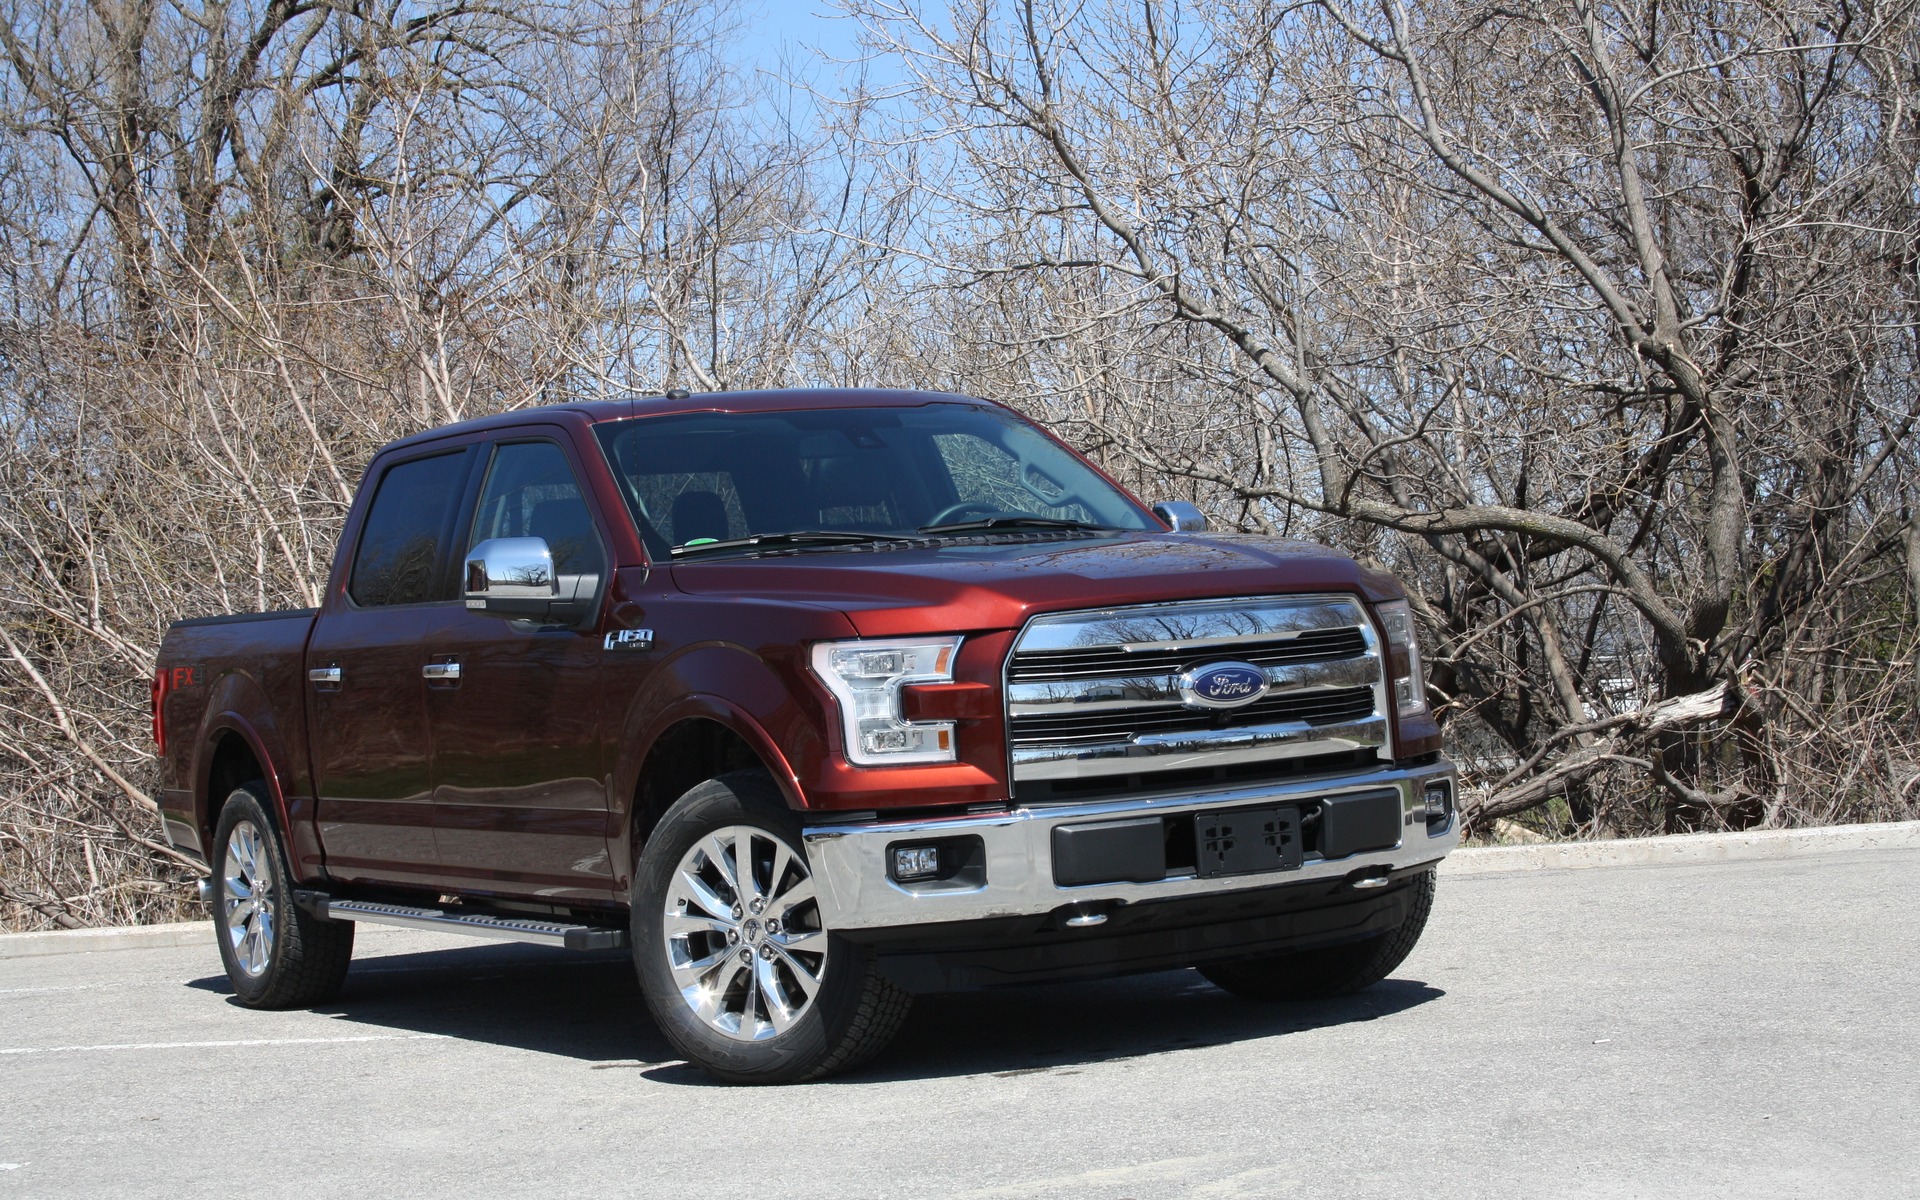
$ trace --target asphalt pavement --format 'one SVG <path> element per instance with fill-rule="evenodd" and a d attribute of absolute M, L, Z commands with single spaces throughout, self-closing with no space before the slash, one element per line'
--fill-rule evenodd
<path fill-rule="evenodd" d="M 1391 980 L 1346 1001 L 1268 1007 L 1227 997 L 1190 972 L 921 1000 L 892 1051 L 869 1069 L 822 1084 L 776 1089 L 721 1088 L 675 1058 L 643 1014 L 627 960 L 364 926 L 346 994 L 322 1010 L 263 1014 L 233 1004 L 211 944 L 0 959 L 0 1197 L 278 1195 L 378 1197 L 521 1196 L 1026 1198 L 1529 1197 L 1920 1197 L 1920 849 L 1888 849 L 1771 860 L 1446 877 L 1425 940 Z"/>

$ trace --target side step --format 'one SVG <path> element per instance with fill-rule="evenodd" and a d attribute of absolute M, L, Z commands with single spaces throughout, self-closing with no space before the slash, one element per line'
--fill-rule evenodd
<path fill-rule="evenodd" d="M 598 950 L 624 948 L 630 943 L 626 930 L 530 918 L 458 913 L 443 910 L 364 901 L 339 900 L 312 894 L 311 910 L 330 919 L 385 924 L 497 939 L 529 942 L 573 950 Z"/>

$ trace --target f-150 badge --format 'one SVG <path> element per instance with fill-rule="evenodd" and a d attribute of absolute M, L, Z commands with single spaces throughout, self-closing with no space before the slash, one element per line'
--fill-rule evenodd
<path fill-rule="evenodd" d="M 651 649 L 655 633 L 650 629 L 638 628 L 611 631 L 606 634 L 603 645 L 605 650 L 617 650 L 642 651 Z"/>

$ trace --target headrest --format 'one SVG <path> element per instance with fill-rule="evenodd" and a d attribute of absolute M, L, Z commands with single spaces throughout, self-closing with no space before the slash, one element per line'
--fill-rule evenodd
<path fill-rule="evenodd" d="M 690 489 L 675 496 L 672 505 L 670 540 L 675 544 L 683 545 L 692 540 L 700 538 L 726 539 L 731 534 L 726 505 L 716 492 Z"/>

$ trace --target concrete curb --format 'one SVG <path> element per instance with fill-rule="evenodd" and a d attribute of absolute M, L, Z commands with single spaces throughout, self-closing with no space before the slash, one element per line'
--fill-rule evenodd
<path fill-rule="evenodd" d="M 1450 855 L 1440 869 L 1447 877 L 1534 871 L 1778 859 L 1814 854 L 1883 849 L 1920 849 L 1920 821 L 1798 829 L 1698 834 L 1576 843 L 1463 848 Z M 210 921 L 0 935 L 0 960 L 80 952 L 168 948 L 209 944 L 214 940 Z"/>
<path fill-rule="evenodd" d="M 215 951 L 213 926 L 209 920 L 191 922 L 125 927 L 107 927 L 0 935 L 0 960 L 86 952 L 204 946 L 210 953 Z M 356 944 L 371 936 L 404 936 L 418 931 L 391 926 L 361 924 L 356 931 Z"/>
<path fill-rule="evenodd" d="M 1450 855 L 1441 868 L 1442 876 L 1454 876 L 1617 866 L 1642 866 L 1780 859 L 1810 854 L 1885 849 L 1920 848 L 1920 821 L 1793 829 L 1763 830 L 1733 833 L 1709 833 L 1571 843 L 1463 848 Z"/>
<path fill-rule="evenodd" d="M 58 954 L 135 949 L 156 949 L 205 944 L 211 948 L 213 941 L 213 927 L 209 921 L 144 926 L 95 928 L 0 935 L 0 960 Z"/>

